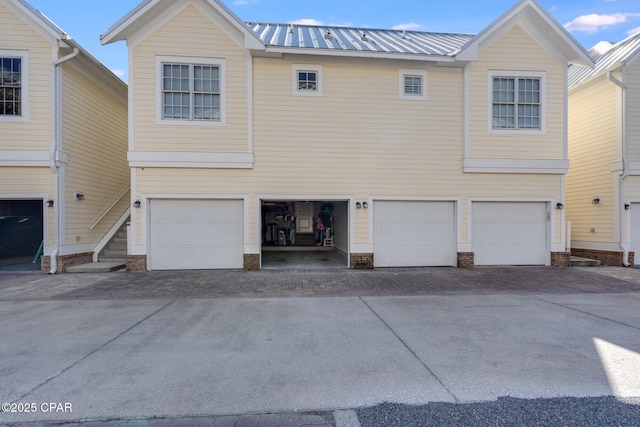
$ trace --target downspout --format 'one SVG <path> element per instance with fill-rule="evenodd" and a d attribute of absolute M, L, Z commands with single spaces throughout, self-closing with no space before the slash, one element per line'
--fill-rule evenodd
<path fill-rule="evenodd" d="M 611 71 L 606 74 L 608 79 L 622 90 L 621 123 L 621 147 L 622 169 L 622 174 L 620 175 L 619 194 L 619 204 L 625 204 L 624 195 L 624 183 L 629 174 L 627 166 L 627 154 L 626 131 L 626 113 L 625 106 L 626 94 L 627 88 L 625 84 L 613 76 Z M 625 267 L 629 267 L 629 256 L 630 248 L 622 234 L 623 229 L 622 224 L 625 223 L 626 219 L 625 209 L 620 209 L 620 240 L 619 244 L 620 248 L 623 252 L 623 264 Z"/>
<path fill-rule="evenodd" d="M 62 135 L 61 131 L 62 125 L 61 103 L 62 95 L 61 93 L 62 89 L 58 83 L 59 71 L 60 65 L 76 57 L 79 53 L 79 49 L 75 47 L 71 53 L 52 62 L 51 66 L 53 93 L 53 115 L 52 136 L 50 150 L 50 167 L 54 175 L 54 200 L 56 200 L 56 218 L 54 222 L 54 247 L 50 257 L 50 261 L 51 265 L 49 274 L 55 274 L 57 271 L 57 258 L 60 251 L 62 239 L 62 225 L 63 205 L 60 201 L 64 194 L 63 184 L 60 175 L 60 156 L 62 143 L 61 141 Z"/>

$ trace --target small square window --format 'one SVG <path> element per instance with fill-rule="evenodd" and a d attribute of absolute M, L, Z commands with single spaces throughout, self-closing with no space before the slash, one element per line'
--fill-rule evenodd
<path fill-rule="evenodd" d="M 401 70 L 399 72 L 399 95 L 400 99 L 409 100 L 422 100 L 427 99 L 426 89 L 427 75 L 426 70 Z"/>
<path fill-rule="evenodd" d="M 293 64 L 292 72 L 293 84 L 293 96 L 322 96 L 322 67 L 318 65 L 298 64 Z"/>
<path fill-rule="evenodd" d="M 409 96 L 414 95 L 418 96 L 422 95 L 422 76 L 406 76 L 405 74 L 404 79 L 405 80 L 404 87 L 404 95 Z"/>
<path fill-rule="evenodd" d="M 317 73 L 312 71 L 299 71 L 298 74 L 298 90 L 303 91 L 317 91 Z"/>

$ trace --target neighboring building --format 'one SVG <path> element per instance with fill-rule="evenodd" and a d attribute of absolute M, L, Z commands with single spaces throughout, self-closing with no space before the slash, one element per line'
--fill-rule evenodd
<path fill-rule="evenodd" d="M 131 219 L 128 270 L 259 268 L 265 251 L 273 246 L 314 245 L 314 226 L 319 218 L 329 230 L 329 247 L 345 255 L 345 265 L 355 268 L 399 266 L 568 265 L 565 243 L 564 188 L 567 166 L 567 67 L 570 62 L 592 65 L 587 53 L 535 0 L 522 0 L 478 35 L 254 23 L 243 23 L 218 0 L 146 0 L 102 35 L 103 44 L 126 40 L 129 47 L 129 162 L 131 169 L 133 213 Z"/>
<path fill-rule="evenodd" d="M 618 43 L 601 42 L 588 52 L 596 65 L 591 69 L 573 65 L 569 68 L 569 155 L 571 162 L 570 172 L 567 176 L 567 218 L 572 224 L 572 254 L 597 259 L 609 265 L 634 265 L 634 253 L 640 252 L 640 32 Z"/>
<path fill-rule="evenodd" d="M 36 255 L 39 245 L 43 242 L 42 270 L 53 273 L 66 271 L 68 266 L 89 261 L 128 214 L 130 177 L 126 156 L 127 146 L 127 88 L 125 84 L 47 18 L 22 0 L 0 0 L 0 228 L 0 256 Z"/>

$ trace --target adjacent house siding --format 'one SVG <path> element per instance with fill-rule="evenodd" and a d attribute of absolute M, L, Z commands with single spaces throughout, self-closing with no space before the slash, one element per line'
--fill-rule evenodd
<path fill-rule="evenodd" d="M 65 196 L 66 200 L 66 241 L 78 243 L 98 242 L 128 207 L 130 200 L 127 195 L 91 232 L 90 227 L 94 222 L 129 185 L 130 173 L 126 158 L 127 144 L 127 119 L 126 88 L 123 84 L 119 93 L 113 93 L 70 64 L 65 64 L 63 72 L 63 150 L 67 155 Z M 85 200 L 79 201 L 74 199 L 75 190 L 85 194 Z"/>
<path fill-rule="evenodd" d="M 239 45 L 216 26 L 196 8 L 190 5 L 138 44 L 132 48 L 134 59 L 131 64 L 132 89 L 135 101 L 133 113 L 134 149 L 142 151 L 240 152 L 248 152 L 248 61 L 247 54 Z M 188 125 L 156 124 L 156 103 L 159 95 L 156 90 L 156 56 L 174 56 L 224 59 L 226 63 L 226 85 L 223 89 L 226 93 L 226 123 L 220 126 L 192 123 Z"/>
<path fill-rule="evenodd" d="M 566 66 L 557 62 L 520 27 L 515 26 L 484 51 L 477 62 L 471 63 L 469 74 L 470 117 L 469 154 L 470 158 L 551 159 L 564 159 L 564 98 L 566 81 L 564 76 Z M 504 134 L 490 132 L 489 114 L 492 100 L 488 86 L 489 80 L 489 72 L 494 70 L 507 71 L 544 72 L 546 76 L 546 102 L 544 106 L 546 111 L 543 117 L 545 132 L 538 134 L 519 134 L 515 132 Z"/>
<path fill-rule="evenodd" d="M 628 152 L 629 160 L 634 161 L 640 161 L 640 59 L 637 58 L 629 67 L 626 73 L 625 80 L 627 88 L 626 104 L 627 112 L 627 134 Z"/>
<path fill-rule="evenodd" d="M 620 158 L 617 142 L 619 121 L 617 117 L 618 107 L 617 86 L 603 78 L 600 82 L 571 92 L 569 103 L 569 156 L 571 160 L 571 167 L 567 176 L 566 219 L 572 221 L 572 241 L 614 242 L 614 178 L 611 172 L 611 165 Z M 591 202 L 595 196 L 600 196 L 602 201 L 600 205 L 595 205 Z"/>
<path fill-rule="evenodd" d="M 37 32 L 4 6 L 0 3 L 0 50 L 20 50 L 29 52 L 29 71 L 28 82 L 29 88 L 28 121 L 18 122 L 4 121 L 0 122 L 1 136 L 0 141 L 0 149 L 29 150 L 48 150 L 51 142 L 51 80 L 50 67 L 52 60 L 52 44 L 46 40 Z"/>

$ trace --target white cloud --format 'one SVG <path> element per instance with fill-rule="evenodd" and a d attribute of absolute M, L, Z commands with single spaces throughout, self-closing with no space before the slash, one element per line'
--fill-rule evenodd
<path fill-rule="evenodd" d="M 299 25 L 324 26 L 323 25 L 325 24 L 321 21 L 316 20 L 307 18 L 308 19 L 301 19 L 287 22 L 290 24 Z"/>
<path fill-rule="evenodd" d="M 415 23 L 406 23 L 404 24 L 399 24 L 392 27 L 393 30 L 416 30 L 420 28 L 421 27 L 419 24 Z"/>
<path fill-rule="evenodd" d="M 121 78 L 125 76 L 127 74 L 126 70 L 118 69 L 112 69 L 111 71 L 117 76 Z"/>
<path fill-rule="evenodd" d="M 596 33 L 610 26 L 628 22 L 629 18 L 635 17 L 640 15 L 635 13 L 617 13 L 606 15 L 595 14 L 583 15 L 576 18 L 563 26 L 569 31 L 579 31 L 589 33 Z"/>
<path fill-rule="evenodd" d="M 640 27 L 636 27 L 636 28 L 630 30 L 625 33 L 629 36 L 636 35 L 634 34 L 640 33 Z"/>
<path fill-rule="evenodd" d="M 235 0 L 233 3 L 233 5 L 239 6 L 252 5 L 260 3 L 260 0 Z"/>

